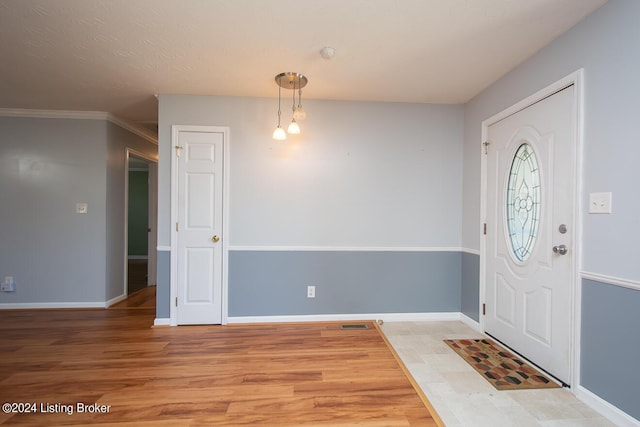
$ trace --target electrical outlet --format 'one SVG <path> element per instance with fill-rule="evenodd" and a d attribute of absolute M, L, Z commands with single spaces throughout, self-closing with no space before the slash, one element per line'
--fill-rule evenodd
<path fill-rule="evenodd" d="M 14 292 L 16 288 L 16 285 L 14 280 L 12 276 L 5 276 L 5 277 L 2 283 L 0 283 L 0 291 L 3 292 Z"/>
<path fill-rule="evenodd" d="M 307 287 L 307 298 L 315 298 L 315 285 L 310 285 L 308 286 Z"/>

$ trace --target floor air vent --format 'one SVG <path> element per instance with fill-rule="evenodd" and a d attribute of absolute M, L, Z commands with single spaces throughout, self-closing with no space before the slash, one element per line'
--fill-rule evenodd
<path fill-rule="evenodd" d="M 340 324 L 340 329 L 347 330 L 351 330 L 368 329 L 368 325 L 366 324 L 342 324 L 341 326 Z"/>

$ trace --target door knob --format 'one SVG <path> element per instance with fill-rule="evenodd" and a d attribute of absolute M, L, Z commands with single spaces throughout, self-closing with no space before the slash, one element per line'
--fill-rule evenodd
<path fill-rule="evenodd" d="M 219 241 L 220 239 L 221 238 L 217 235 L 214 235 L 211 240 L 215 243 Z"/>
<path fill-rule="evenodd" d="M 564 255 L 568 252 L 568 248 L 564 245 L 560 245 L 558 246 L 554 246 L 553 248 L 553 252 L 560 255 Z"/>

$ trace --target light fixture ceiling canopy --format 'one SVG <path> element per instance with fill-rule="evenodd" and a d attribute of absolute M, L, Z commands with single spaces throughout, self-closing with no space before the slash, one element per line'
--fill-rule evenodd
<path fill-rule="evenodd" d="M 290 90 L 301 89 L 307 85 L 308 81 L 307 77 L 302 74 L 294 72 L 284 72 L 275 76 L 275 80 L 277 84 L 281 87 L 285 89 L 292 89 Z"/>

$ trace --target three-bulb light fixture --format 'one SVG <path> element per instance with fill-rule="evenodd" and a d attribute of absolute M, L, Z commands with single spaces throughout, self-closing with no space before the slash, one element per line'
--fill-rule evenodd
<path fill-rule="evenodd" d="M 302 89 L 307 85 L 308 79 L 302 74 L 294 72 L 284 72 L 275 76 L 275 80 L 278 86 L 278 123 L 276 128 L 273 133 L 273 139 L 278 140 L 285 140 L 288 134 L 300 134 L 300 128 L 298 121 L 306 119 L 306 113 L 301 104 Z M 281 126 L 281 88 L 292 90 L 292 120 L 288 126 L 286 132 Z M 295 102 L 296 90 L 298 94 L 298 103 L 297 107 Z"/>

